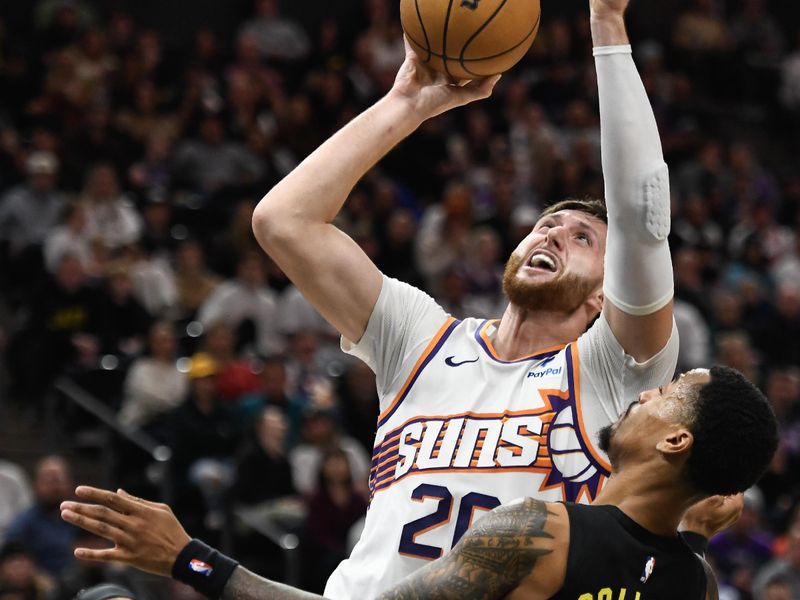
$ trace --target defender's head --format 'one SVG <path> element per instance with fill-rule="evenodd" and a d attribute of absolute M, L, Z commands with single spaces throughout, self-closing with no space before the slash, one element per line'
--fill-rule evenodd
<path fill-rule="evenodd" d="M 566 200 L 550 206 L 542 214 L 531 232 L 517 247 L 507 262 L 503 283 L 504 290 L 512 304 L 525 310 L 546 311 L 570 315 L 581 309 L 586 313 L 587 326 L 596 318 L 602 307 L 603 265 L 607 227 L 606 205 L 600 200 Z"/>
<path fill-rule="evenodd" d="M 731 368 L 718 366 L 709 370 L 695 370 L 684 374 L 665 387 L 644 392 L 618 421 L 600 432 L 600 447 L 607 453 L 616 472 L 634 464 L 649 463 L 654 471 L 688 484 L 698 495 L 728 495 L 744 491 L 758 481 L 770 462 L 778 444 L 778 425 L 771 406 L 765 396 L 739 372 Z"/>

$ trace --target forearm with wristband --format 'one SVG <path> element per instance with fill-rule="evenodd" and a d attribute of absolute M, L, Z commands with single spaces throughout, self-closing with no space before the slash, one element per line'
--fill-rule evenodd
<path fill-rule="evenodd" d="M 218 600 L 222 595 L 224 589 L 239 563 L 199 540 L 193 538 L 181 551 L 173 564 L 171 573 L 174 579 L 188 585 L 211 600 Z"/>

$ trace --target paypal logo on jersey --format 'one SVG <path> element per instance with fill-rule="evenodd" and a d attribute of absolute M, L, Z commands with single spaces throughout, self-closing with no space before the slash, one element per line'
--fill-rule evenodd
<path fill-rule="evenodd" d="M 539 368 L 540 369 L 531 371 L 527 374 L 527 378 L 534 378 L 539 379 L 554 376 L 560 376 L 563 370 L 563 366 L 553 367 L 547 367 L 542 369 L 541 364 Z"/>

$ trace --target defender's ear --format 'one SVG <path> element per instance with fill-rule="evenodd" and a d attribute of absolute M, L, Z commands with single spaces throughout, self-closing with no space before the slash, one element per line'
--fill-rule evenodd
<path fill-rule="evenodd" d="M 657 450 L 667 457 L 676 457 L 689 451 L 693 444 L 693 436 L 690 431 L 684 428 L 680 428 L 673 431 L 669 434 L 657 444 Z"/>

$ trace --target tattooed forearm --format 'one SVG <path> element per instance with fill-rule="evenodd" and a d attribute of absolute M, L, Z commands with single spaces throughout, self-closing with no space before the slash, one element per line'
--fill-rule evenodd
<path fill-rule="evenodd" d="M 237 567 L 224 589 L 221 600 L 323 600 L 321 596 L 309 593 L 278 583 L 260 577 L 241 567 Z"/>
<path fill-rule="evenodd" d="M 466 535 L 450 554 L 432 563 L 406 579 L 393 589 L 381 596 L 379 600 L 491 600 L 504 598 L 531 572 L 539 558 L 552 552 L 552 536 L 544 531 L 548 518 L 554 514 L 549 512 L 544 502 L 528 499 L 521 503 L 497 509 L 479 521 Z"/>

